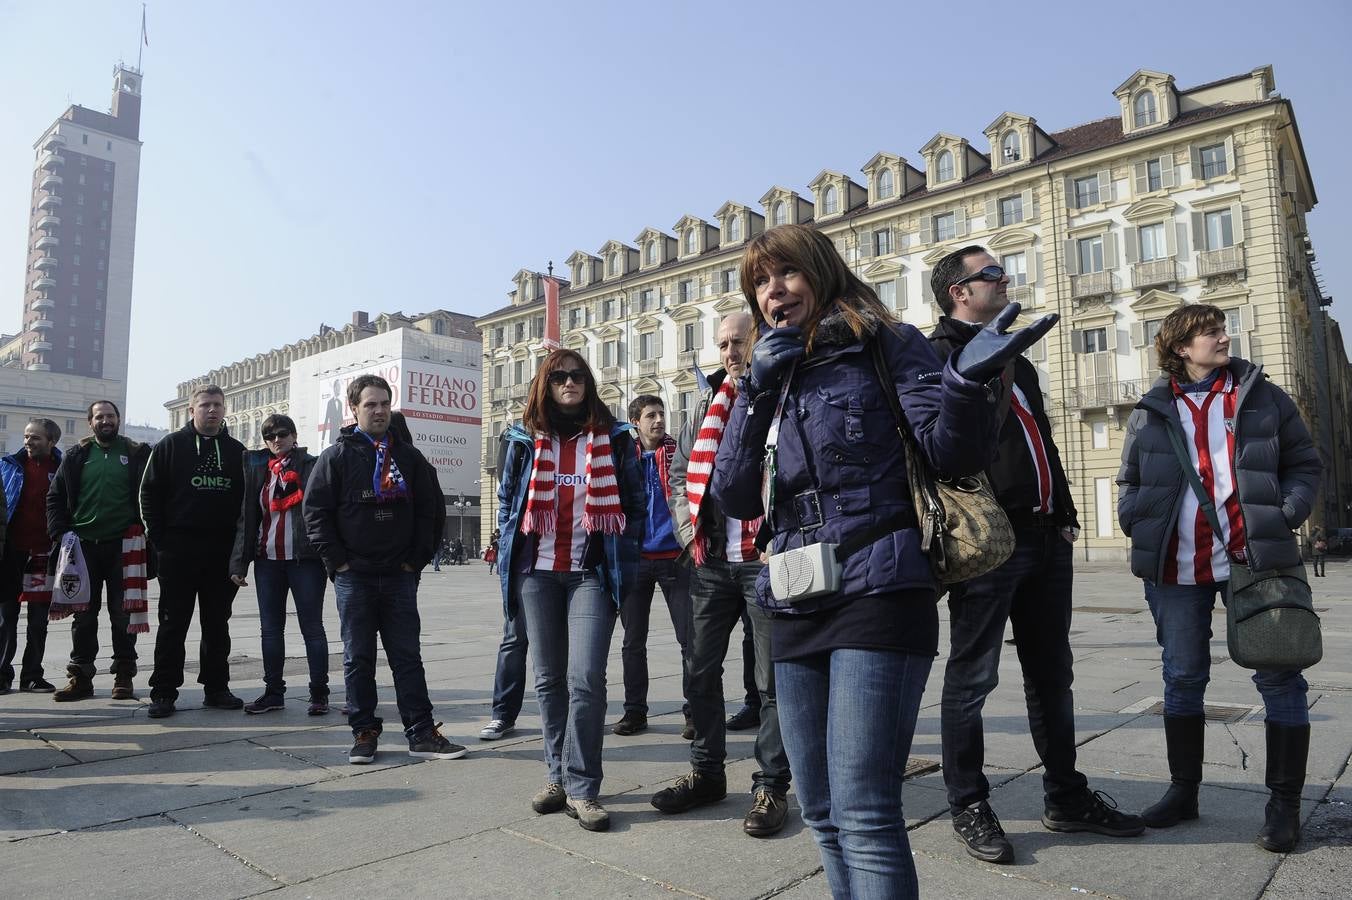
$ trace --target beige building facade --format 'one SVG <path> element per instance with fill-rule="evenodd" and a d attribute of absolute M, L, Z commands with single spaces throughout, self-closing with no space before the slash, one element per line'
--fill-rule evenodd
<path fill-rule="evenodd" d="M 602 398 L 618 412 L 639 393 L 657 393 L 666 400 L 673 429 L 683 423 L 699 397 L 694 365 L 708 372 L 719 364 L 713 337 L 720 316 L 745 307 L 737 268 L 745 242 L 766 228 L 787 223 L 809 223 L 830 236 L 847 262 L 903 320 L 928 333 L 940 314 L 929 285 L 930 271 L 943 256 L 970 243 L 990 248 L 1011 275 L 1010 296 L 1025 306 L 1021 321 L 1056 310 L 1063 320 L 1029 355 L 1039 369 L 1049 413 L 1084 527 L 1080 552 L 1087 558 L 1122 559 L 1128 545 L 1115 520 L 1116 476 L 1128 413 L 1158 374 L 1150 345 L 1162 319 L 1182 303 L 1207 302 L 1225 309 L 1236 354 L 1256 361 L 1295 398 L 1331 472 L 1311 524 L 1352 524 L 1347 461 L 1352 454 L 1347 356 L 1312 272 L 1313 252 L 1305 217 L 1317 200 L 1290 102 L 1277 93 L 1270 66 L 1192 88 L 1179 88 L 1170 74 L 1140 70 L 1114 89 L 1108 117 L 1051 133 L 1022 112 L 1001 112 L 977 139 L 939 132 L 910 159 L 884 150 L 869 158 L 856 177 L 825 168 L 802 190 L 773 186 L 754 205 L 728 201 L 708 219 L 685 214 L 667 231 L 648 227 L 629 242 L 610 240 L 595 253 L 574 252 L 561 296 L 561 341 L 581 352 L 596 370 Z M 484 466 L 494 465 L 498 433 L 521 415 L 528 385 L 543 354 L 544 303 L 541 273 L 522 269 L 506 306 L 480 318 L 485 357 Z M 493 528 L 495 477 L 484 478 L 484 530 Z"/>

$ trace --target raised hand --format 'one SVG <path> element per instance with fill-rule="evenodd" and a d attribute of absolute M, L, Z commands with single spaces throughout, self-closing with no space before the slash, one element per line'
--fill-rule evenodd
<path fill-rule="evenodd" d="M 1010 302 L 995 319 L 983 327 L 961 351 L 954 365 L 959 375 L 971 381 L 985 382 L 999 375 L 1006 363 L 1043 337 L 1059 320 L 1059 314 L 1053 313 L 1043 316 L 1027 327 L 1012 333 L 1006 330 L 1020 313 L 1020 303 Z"/>
<path fill-rule="evenodd" d="M 794 325 L 768 331 L 760 336 L 754 346 L 747 374 L 743 378 L 742 390 L 753 398 L 765 392 L 778 390 L 791 365 L 805 355 L 806 351 L 801 330 Z"/>

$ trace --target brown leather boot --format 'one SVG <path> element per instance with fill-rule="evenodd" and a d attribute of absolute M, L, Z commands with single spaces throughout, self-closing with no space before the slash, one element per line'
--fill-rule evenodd
<path fill-rule="evenodd" d="M 132 674 L 116 673 L 115 678 L 114 685 L 111 692 L 111 698 L 117 700 L 125 700 L 136 699 L 133 688 L 132 678 Z"/>
<path fill-rule="evenodd" d="M 92 697 L 94 693 L 91 679 L 77 672 L 69 672 L 69 680 L 67 685 L 53 694 L 53 701 L 58 702 L 70 702 L 82 700 Z"/>

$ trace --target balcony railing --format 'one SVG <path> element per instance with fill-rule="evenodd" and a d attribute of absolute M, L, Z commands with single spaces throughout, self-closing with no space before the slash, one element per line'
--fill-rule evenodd
<path fill-rule="evenodd" d="M 66 143 L 65 138 L 57 132 L 53 132 L 46 137 L 43 143 L 44 150 L 54 150 L 60 147 L 64 147 Z"/>
<path fill-rule="evenodd" d="M 57 263 L 57 259 L 50 256 L 42 256 L 34 264 L 36 268 L 43 269 L 56 267 Z"/>
<path fill-rule="evenodd" d="M 54 327 L 54 321 L 44 318 L 39 318 L 34 320 L 33 320 L 30 326 L 32 330 L 49 330 Z"/>
<path fill-rule="evenodd" d="M 1199 258 L 1199 274 L 1203 277 L 1245 271 L 1245 260 L 1242 246 L 1239 245 L 1215 250 L 1201 251 Z"/>
<path fill-rule="evenodd" d="M 40 229 L 59 227 L 61 224 L 61 217 L 53 215 L 45 215 L 37 220 L 36 227 Z"/>
<path fill-rule="evenodd" d="M 1009 302 L 1019 302 L 1022 308 L 1027 309 L 1031 308 L 1034 304 L 1034 295 L 1032 286 L 1028 285 L 1014 287 L 1007 288 L 1007 298 Z"/>
<path fill-rule="evenodd" d="M 56 287 L 56 281 L 52 278 L 45 276 L 40 276 L 32 282 L 31 287 L 36 290 L 44 290 Z"/>
<path fill-rule="evenodd" d="M 51 365 L 44 363 L 30 363 L 26 368 L 30 371 L 51 371 Z"/>
<path fill-rule="evenodd" d="M 63 178 L 59 175 L 52 173 L 48 173 L 42 177 L 39 183 L 40 190 L 50 190 L 63 184 Z"/>
<path fill-rule="evenodd" d="M 1072 299 L 1084 299 L 1113 293 L 1114 288 L 1111 273 L 1106 271 L 1072 276 Z"/>
<path fill-rule="evenodd" d="M 509 397 L 509 388 L 505 387 L 496 387 L 491 389 L 490 394 L 490 400 L 496 402 L 506 401 Z"/>
<path fill-rule="evenodd" d="M 48 152 L 43 155 L 40 160 L 40 167 L 50 171 L 65 164 L 65 157 L 55 152 Z"/>
<path fill-rule="evenodd" d="M 600 378 L 604 381 L 614 383 L 620 380 L 622 374 L 621 369 L 618 365 L 611 365 L 607 366 L 602 366 L 600 370 Z"/>
<path fill-rule="evenodd" d="M 677 365 L 679 369 L 684 370 L 690 369 L 697 365 L 699 350 L 686 350 L 678 352 L 677 359 Z"/>
<path fill-rule="evenodd" d="M 510 399 L 519 400 L 525 399 L 528 391 L 529 385 L 528 383 L 524 384 L 519 384 L 511 386 L 510 391 Z"/>
<path fill-rule="evenodd" d="M 43 195 L 39 200 L 38 207 L 42 209 L 49 209 L 61 206 L 63 202 L 61 196 L 49 193 Z"/>
<path fill-rule="evenodd" d="M 1085 381 L 1072 389 L 1072 398 L 1075 408 L 1082 409 L 1104 408 L 1115 406 L 1134 406 L 1151 386 L 1152 382 L 1148 380 L 1106 380 Z"/>
<path fill-rule="evenodd" d="M 1177 267 L 1176 262 L 1172 257 L 1137 263 L 1132 268 L 1133 286 L 1138 289 L 1169 284 L 1177 281 Z"/>
<path fill-rule="evenodd" d="M 49 351 L 53 348 L 50 342 L 43 340 L 38 340 L 30 343 L 28 349 L 33 352 L 42 352 Z"/>
<path fill-rule="evenodd" d="M 34 300 L 30 305 L 30 309 L 37 311 L 53 308 L 55 304 L 52 299 L 45 297 L 41 297 Z"/>
<path fill-rule="evenodd" d="M 43 250 L 59 246 L 59 238 L 53 235 L 48 234 L 44 234 L 35 241 L 34 248 L 38 250 Z"/>
<path fill-rule="evenodd" d="M 638 372 L 640 376 L 655 376 L 659 372 L 660 364 L 660 360 L 641 360 L 638 364 Z"/>

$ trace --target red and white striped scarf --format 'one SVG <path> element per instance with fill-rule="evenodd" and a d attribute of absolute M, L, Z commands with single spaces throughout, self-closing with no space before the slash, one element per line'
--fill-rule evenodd
<path fill-rule="evenodd" d="M 48 573 L 48 568 L 50 561 L 50 554 L 32 554 L 28 558 L 23 575 L 20 602 L 26 602 L 44 604 L 48 604 L 52 601 L 51 584 L 51 577 Z"/>
<path fill-rule="evenodd" d="M 689 457 L 686 491 L 693 532 L 692 551 L 696 565 L 704 565 L 708 555 L 708 540 L 700 515 L 712 474 L 718 450 L 735 401 L 736 393 L 731 376 L 727 376 L 715 393 L 707 413 L 700 425 Z M 752 520 L 744 520 L 741 524 L 743 534 L 750 533 L 753 537 L 760 526 L 763 516 Z"/>
<path fill-rule="evenodd" d="M 621 534 L 626 526 L 626 518 L 622 508 L 608 432 L 603 431 L 589 431 L 586 456 L 587 491 L 582 522 L 583 529 L 590 533 Z M 557 466 L 550 434 L 536 433 L 534 446 L 535 460 L 530 479 L 522 529 L 523 533 L 550 534 L 555 530 L 557 494 L 555 484 Z"/>
<path fill-rule="evenodd" d="M 149 633 L 149 616 L 147 562 L 148 553 L 144 527 L 139 523 L 132 523 L 122 537 L 122 560 L 123 610 L 130 615 L 128 633 L 132 634 Z"/>

